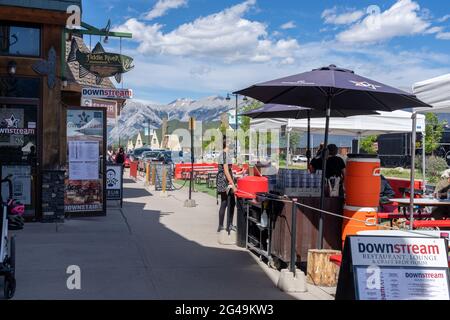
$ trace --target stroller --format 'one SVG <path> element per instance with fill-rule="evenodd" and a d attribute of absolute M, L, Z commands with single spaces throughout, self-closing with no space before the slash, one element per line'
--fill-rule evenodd
<path fill-rule="evenodd" d="M 25 206 L 12 199 L 12 185 L 11 176 L 7 176 L 5 179 L 1 180 L 1 184 L 8 183 L 9 196 L 5 203 L 2 194 L 1 199 L 1 217 L 0 221 L 1 231 L 0 258 L 0 275 L 4 277 L 4 295 L 5 299 L 11 299 L 14 295 L 16 287 L 15 272 L 15 237 L 9 237 L 8 233 L 9 229 L 13 229 L 18 230 L 23 229 L 24 220 L 22 216 L 24 213 Z"/>

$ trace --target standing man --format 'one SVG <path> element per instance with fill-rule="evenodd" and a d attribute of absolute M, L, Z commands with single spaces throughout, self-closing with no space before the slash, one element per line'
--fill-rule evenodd
<path fill-rule="evenodd" d="M 124 149 L 121 147 L 119 150 L 118 154 L 116 155 L 115 160 L 116 164 L 119 164 L 123 166 L 123 165 L 125 161 L 125 156 Z"/>

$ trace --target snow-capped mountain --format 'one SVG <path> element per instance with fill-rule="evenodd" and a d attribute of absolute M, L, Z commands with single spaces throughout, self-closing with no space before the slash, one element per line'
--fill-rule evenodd
<path fill-rule="evenodd" d="M 235 102 L 234 97 L 228 102 L 225 97 L 218 96 L 212 96 L 198 100 L 194 100 L 186 98 L 176 100 L 166 105 L 149 104 L 144 102 L 129 100 L 123 110 L 116 127 L 112 129 L 109 135 L 109 141 L 118 141 L 119 136 L 123 139 L 132 137 L 143 131 L 147 128 L 149 122 L 151 129 L 159 128 L 162 124 L 164 117 L 170 121 L 176 119 L 180 121 L 187 122 L 191 116 L 200 121 L 215 121 L 220 120 L 221 115 L 235 108 Z M 246 102 L 241 99 L 238 103 L 240 107 L 250 103 L 250 101 Z"/>

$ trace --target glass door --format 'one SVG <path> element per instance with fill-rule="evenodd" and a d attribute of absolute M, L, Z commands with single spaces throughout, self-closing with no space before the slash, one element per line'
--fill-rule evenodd
<path fill-rule="evenodd" d="M 12 190 L 10 190 L 7 184 L 2 184 L 1 193 L 3 199 L 12 198 L 25 205 L 25 217 L 35 217 L 38 200 L 36 187 L 37 183 L 39 161 L 38 160 L 38 104 L 35 100 L 27 101 L 19 101 L 24 99 L 17 99 L 17 101 L 2 99 L 0 102 L 0 171 L 2 179 L 9 176 L 12 182 Z"/>

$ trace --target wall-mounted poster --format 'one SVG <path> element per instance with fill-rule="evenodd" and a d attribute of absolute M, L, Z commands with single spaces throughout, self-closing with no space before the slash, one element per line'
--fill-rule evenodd
<path fill-rule="evenodd" d="M 104 141 L 105 125 L 104 110 L 80 108 L 79 109 L 67 109 L 67 123 L 68 177 L 66 181 L 65 208 L 65 212 L 88 212 L 97 211 L 104 212 L 105 194 L 103 159 L 105 152 L 105 139 Z"/>
<path fill-rule="evenodd" d="M 26 127 L 24 113 L 24 109 L 14 108 L 2 108 L 0 111 L 0 145 L 9 146 L 22 146 L 25 140 L 25 136 L 35 135 L 36 128 L 30 127 Z"/>
<path fill-rule="evenodd" d="M 105 108 L 107 111 L 107 126 L 114 126 L 116 125 L 118 109 L 118 105 L 117 101 L 113 100 L 102 99 L 94 98 L 83 98 L 81 99 L 82 103 L 82 106 L 90 107 L 94 107 Z"/>
<path fill-rule="evenodd" d="M 9 195 L 9 188 L 8 184 L 2 184 L 1 192 L 5 199 L 9 196 L 16 200 L 25 205 L 31 205 L 31 166 L 2 166 L 2 179 L 6 178 L 9 175 L 11 175 L 12 187 L 12 195 Z"/>

